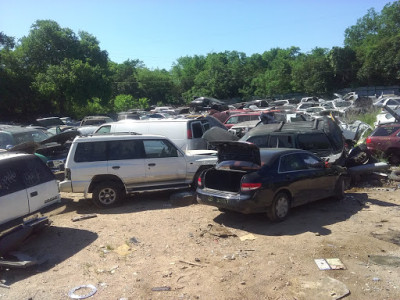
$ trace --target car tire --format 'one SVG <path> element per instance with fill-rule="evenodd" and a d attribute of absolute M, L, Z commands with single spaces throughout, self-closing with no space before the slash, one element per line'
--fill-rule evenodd
<path fill-rule="evenodd" d="M 338 200 L 342 200 L 345 196 L 345 182 L 343 177 L 341 175 L 337 180 L 335 188 L 335 192 L 334 197 Z"/>
<path fill-rule="evenodd" d="M 271 221 L 278 222 L 283 221 L 288 216 L 290 209 L 290 199 L 287 193 L 283 192 L 278 192 L 280 193 L 276 194 L 272 203 L 267 212 L 268 217 Z"/>
<path fill-rule="evenodd" d="M 101 208 L 106 208 L 113 207 L 117 205 L 122 201 L 124 197 L 123 188 L 118 184 L 114 182 L 101 182 L 96 185 L 93 191 L 92 198 L 95 205 Z"/>

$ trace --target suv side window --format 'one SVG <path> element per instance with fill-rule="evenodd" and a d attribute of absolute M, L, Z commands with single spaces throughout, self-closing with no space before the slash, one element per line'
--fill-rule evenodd
<path fill-rule="evenodd" d="M 100 141 L 102 142 L 86 142 L 78 143 L 75 154 L 74 159 L 75 162 L 85 162 L 106 161 L 107 159 L 106 142 Z"/>
<path fill-rule="evenodd" d="M 271 135 L 270 139 L 268 143 L 268 147 L 275 148 L 293 148 L 294 146 L 292 141 L 292 137 L 289 135 L 276 135 L 278 136 Z"/>
<path fill-rule="evenodd" d="M 170 143 L 166 140 L 143 140 L 144 149 L 146 156 L 146 158 L 157 158 L 174 157 L 178 157 L 178 152 L 175 146 Z"/>
<path fill-rule="evenodd" d="M 313 134 L 300 134 L 298 137 L 299 148 L 301 149 L 308 150 L 312 150 L 331 149 L 332 147 L 326 135 L 322 133 L 318 134 L 319 133 L 315 133 Z"/>
<path fill-rule="evenodd" d="M 265 135 L 261 136 L 253 136 L 248 139 L 247 138 L 247 142 L 250 142 L 256 145 L 260 148 L 265 148 L 269 147 L 268 145 L 269 135 Z"/>
<path fill-rule="evenodd" d="M 109 155 L 108 159 L 110 160 L 114 160 L 135 159 L 144 158 L 144 154 L 143 145 L 141 140 L 120 140 L 118 141 L 109 141 L 108 143 L 109 151 Z"/>

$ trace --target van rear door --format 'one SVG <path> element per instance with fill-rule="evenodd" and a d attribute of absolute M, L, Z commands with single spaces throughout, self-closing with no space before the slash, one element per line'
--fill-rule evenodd
<path fill-rule="evenodd" d="M 9 161 L 0 162 L 1 166 L 0 167 L 0 224 L 5 223 L 19 217 L 29 213 L 29 209 L 28 200 L 24 183 L 23 182 L 19 170 L 23 169 L 23 163 L 21 163 L 17 160 L 7 160 Z"/>
<path fill-rule="evenodd" d="M 26 162 L 22 174 L 22 178 L 26 188 L 27 198 L 28 196 L 29 213 L 36 211 L 43 207 L 59 201 L 60 197 L 58 189 L 58 185 L 54 176 L 54 175 L 48 167 L 41 162 L 39 158 L 33 156 L 28 160 Z"/>

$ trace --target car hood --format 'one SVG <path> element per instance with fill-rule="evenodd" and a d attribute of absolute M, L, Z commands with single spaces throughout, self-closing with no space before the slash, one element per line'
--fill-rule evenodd
<path fill-rule="evenodd" d="M 55 142 L 62 145 L 67 141 L 69 140 L 73 140 L 77 135 L 81 135 L 80 134 L 78 130 L 68 130 L 56 135 L 52 136 L 45 140 L 39 143 L 43 145 L 50 143 L 54 143 Z"/>
<path fill-rule="evenodd" d="M 218 163 L 229 160 L 250 162 L 261 166 L 260 152 L 258 147 L 254 144 L 245 142 L 229 141 L 223 141 L 225 142 L 219 141 L 221 142 L 214 142 L 210 143 L 218 150 Z"/>

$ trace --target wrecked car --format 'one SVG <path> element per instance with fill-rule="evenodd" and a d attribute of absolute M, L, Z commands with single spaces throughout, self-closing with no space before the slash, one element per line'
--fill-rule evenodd
<path fill-rule="evenodd" d="M 9 152 L 0 152 L 0 224 L 2 224 L 37 211 L 42 208 L 49 205 L 60 201 L 61 199 L 58 188 L 58 185 L 54 175 L 38 157 L 32 154 Z"/>
<path fill-rule="evenodd" d="M 298 149 L 260 149 L 254 144 L 242 142 L 220 142 L 215 144 L 218 150 L 218 161 L 215 167 L 205 170 L 198 179 L 196 194 L 198 203 L 217 207 L 221 210 L 231 210 L 247 214 L 267 212 L 268 217 L 273 221 L 283 221 L 287 216 L 291 208 L 313 201 L 332 196 L 343 199 L 345 187 L 345 168 L 329 164 L 310 152 Z"/>
<path fill-rule="evenodd" d="M 43 132 L 43 131 L 38 129 L 18 126 L 6 125 L 2 125 L 0 128 L 0 149 L 10 149 L 15 146 L 18 145 L 30 142 L 40 142 L 50 137 Z"/>
<path fill-rule="evenodd" d="M 286 123 L 284 122 L 268 124 L 260 124 L 252 129 L 243 136 L 239 141 L 245 141 L 253 143 L 261 148 L 294 148 L 307 150 L 324 159 L 332 163 L 343 165 L 345 157 L 344 138 L 340 128 L 331 118 L 326 117 L 312 121 L 300 121 L 292 123 Z"/>
<path fill-rule="evenodd" d="M 400 123 L 392 123 L 390 124 L 384 124 L 379 126 L 367 137 L 366 142 L 367 148 L 374 153 L 378 154 L 382 154 L 386 158 L 387 158 L 390 164 L 396 165 L 400 164 Z"/>

